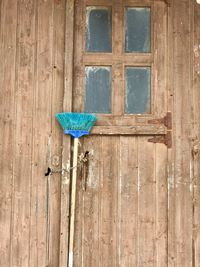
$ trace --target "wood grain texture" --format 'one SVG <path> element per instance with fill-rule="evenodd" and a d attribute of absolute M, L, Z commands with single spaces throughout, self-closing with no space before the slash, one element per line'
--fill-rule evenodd
<path fill-rule="evenodd" d="M 45 179 L 44 174 L 48 166 L 59 165 L 59 158 L 61 158 L 61 132 L 59 128 L 54 126 L 55 122 L 54 113 L 60 111 L 62 106 L 63 84 L 64 27 L 65 1 L 49 1 L 45 5 L 44 1 L 1 1 L 1 43 L 0 50 L 2 62 L 0 69 L 1 75 L 1 107 L 2 139 L 1 151 L 5 156 L 2 158 L 1 189 L 6 192 L 6 196 L 0 195 L 4 198 L 1 216 L 5 222 L 6 230 L 2 227 L 3 237 L 1 244 L 1 266 L 40 266 L 47 264 L 58 265 L 60 205 L 60 186 L 59 175 L 54 175 L 55 179 Z M 9 159 L 5 161 L 6 155 L 11 155 Z M 52 140 L 58 138 L 57 144 Z"/>
<path fill-rule="evenodd" d="M 102 149 L 98 149 L 101 147 L 102 138 L 98 136 L 92 138 L 90 136 L 85 138 L 83 142 L 84 147 L 84 151 L 89 151 L 88 161 L 84 163 L 82 167 L 81 184 L 81 189 L 83 192 L 83 219 L 84 217 L 82 237 L 83 239 L 82 253 L 81 251 L 83 261 L 86 266 L 99 266 L 100 262 L 101 253 L 99 245 L 100 243 L 100 220 L 101 202 L 100 200 L 102 184 L 101 182 L 102 164 L 100 159 L 102 158 Z"/>
<path fill-rule="evenodd" d="M 162 117 L 163 111 L 169 110 L 169 100 L 167 82 L 168 84 L 168 64 L 170 64 L 168 57 L 167 43 L 168 39 L 168 27 L 167 23 L 168 17 L 168 11 L 166 3 L 163 0 L 158 2 L 154 2 L 154 12 L 155 16 L 154 27 L 154 40 L 153 42 L 155 59 L 154 72 L 154 92 L 155 102 L 154 111 L 157 116 Z M 168 188 L 168 177 L 167 168 L 170 163 L 167 153 L 170 153 L 171 148 L 167 151 L 163 145 L 156 144 L 155 148 L 155 164 L 154 168 L 156 185 L 155 192 L 155 214 L 156 218 L 155 237 L 155 252 L 156 262 L 155 266 L 168 266 L 168 259 L 167 255 L 168 251 L 167 245 L 168 231 L 168 194 L 167 196 Z"/>
<path fill-rule="evenodd" d="M 18 18 L 17 47 L 16 75 L 15 112 L 15 140 L 14 147 L 15 151 L 14 170 L 13 210 L 12 236 L 11 251 L 11 266 L 29 266 L 29 255 L 30 251 L 29 247 L 31 207 L 30 206 L 32 177 L 31 173 L 32 169 L 32 146 L 33 124 L 34 87 L 35 57 L 35 24 L 36 6 L 34 1 L 28 1 L 26 6 L 22 1 L 18 1 Z"/>
<path fill-rule="evenodd" d="M 34 99 L 34 110 L 33 114 L 34 118 L 33 125 L 34 129 L 33 148 L 33 161 L 34 163 L 32 173 L 32 185 L 31 208 L 31 248 L 30 261 L 35 266 L 44 266 L 49 264 L 49 233 L 50 227 L 49 222 L 50 218 L 49 201 L 50 196 L 49 195 L 50 179 L 44 176 L 48 166 L 51 137 L 51 112 L 52 84 L 53 80 L 52 76 L 53 66 L 53 61 L 52 48 L 49 44 L 53 42 L 53 30 L 52 26 L 53 22 L 53 1 L 48 1 L 46 2 L 39 0 L 37 6 L 37 22 L 36 37 L 38 41 L 36 49 L 36 85 Z"/>
<path fill-rule="evenodd" d="M 89 161 L 80 168 L 77 191 L 78 197 L 76 208 L 76 219 L 75 254 L 74 258 L 75 266 L 87 265 L 92 266 L 135 266 L 167 266 L 167 207 L 168 203 L 167 194 L 167 149 L 165 145 L 148 143 L 147 137 L 136 137 L 130 136 L 126 137 L 88 136 L 82 143 L 82 149 L 81 153 L 89 152 Z"/>
<path fill-rule="evenodd" d="M 194 2 L 193 7 L 193 11 L 192 15 L 194 16 L 193 24 L 194 30 L 194 35 L 193 44 L 191 48 L 191 53 L 193 53 L 192 61 L 193 65 L 192 73 L 194 97 L 193 96 L 194 118 L 194 127 L 193 146 L 192 150 L 193 162 L 193 216 L 193 265 L 196 266 L 200 265 L 200 197 L 199 199 L 200 193 L 200 184 L 199 180 L 200 172 L 200 163 L 199 165 L 200 159 L 200 107 L 199 103 L 200 97 L 200 93 L 199 89 L 200 83 L 199 66 L 197 67 L 199 60 L 200 30 L 200 5 Z"/>
<path fill-rule="evenodd" d="M 85 25 L 86 17 L 83 15 L 87 15 L 86 14 L 82 12 L 83 7 L 83 3 L 80 4 L 78 0 L 75 0 L 74 3 L 75 7 L 74 20 L 74 44 L 73 42 L 74 48 L 74 55 L 73 76 L 73 89 L 72 93 L 73 105 L 73 111 L 76 112 L 83 112 L 84 108 L 84 95 L 82 90 L 84 85 L 85 73 L 85 66 L 81 63 L 83 63 L 83 51 L 85 51 L 84 44 L 84 38 L 85 36 L 83 34 Z"/>
<path fill-rule="evenodd" d="M 119 253 L 119 266 L 125 266 L 129 267 L 134 266 L 139 266 L 139 250 L 138 246 L 140 235 L 138 228 L 138 212 L 139 208 L 138 195 L 139 197 L 138 182 L 139 175 L 138 166 L 138 138 L 130 136 L 131 137 L 120 137 L 120 146 L 119 159 L 120 163 L 119 172 L 119 185 L 118 208 L 118 232 L 119 230 L 118 237 L 119 243 L 118 247 Z"/>
<path fill-rule="evenodd" d="M 101 193 L 100 228 L 100 232 L 101 240 L 100 249 L 101 253 L 100 264 L 102 266 L 116 266 L 118 258 L 117 251 L 118 244 L 117 241 L 117 222 L 118 196 L 118 155 L 119 151 L 118 142 L 118 137 L 114 137 L 110 138 L 105 136 L 102 140 L 102 174 L 101 179 L 102 189 Z"/>
<path fill-rule="evenodd" d="M 88 193 L 83 191 L 80 180 L 78 188 L 78 198 L 76 222 L 75 261 L 75 266 L 87 265 L 102 266 L 131 266 L 135 263 L 135 266 L 167 266 L 167 160 L 167 149 L 163 144 L 157 145 L 148 142 L 149 138 L 154 135 L 166 133 L 166 129 L 160 125 L 149 125 L 147 120 L 152 119 L 155 115 L 139 116 L 123 116 L 124 110 L 124 79 L 123 70 L 126 64 L 145 66 L 153 63 L 153 70 L 152 95 L 153 111 L 158 119 L 163 117 L 167 110 L 167 55 L 165 51 L 167 44 L 167 14 L 166 5 L 162 2 L 157 2 L 153 5 L 149 0 L 147 4 L 152 6 L 153 12 L 152 26 L 155 31 L 154 38 L 152 42 L 156 44 L 151 55 L 135 54 L 137 55 L 123 55 L 123 32 L 115 26 L 123 25 L 123 1 L 112 1 L 112 3 L 100 3 L 113 6 L 113 25 L 114 29 L 113 36 L 113 52 L 108 55 L 104 54 L 84 53 L 84 31 L 85 19 L 83 9 L 85 5 L 76 5 L 75 28 L 75 61 L 74 74 L 75 78 L 73 100 L 75 111 L 82 111 L 84 104 L 84 67 L 90 65 L 112 65 L 113 71 L 113 114 L 108 116 L 98 115 L 98 126 L 93 127 L 92 134 L 88 139 L 88 143 L 84 141 L 82 146 L 83 154 L 90 143 L 95 157 L 99 157 L 99 164 L 95 165 L 90 162 L 88 167 L 94 181 L 100 181 L 100 193 L 94 196 L 88 187 Z M 87 5 L 99 5 L 100 2 L 87 1 Z M 139 4 L 138 1 L 128 1 L 127 5 Z M 94 243 L 93 237 L 94 232 L 97 236 Z M 97 255 L 96 262 L 93 257 L 96 251 Z M 133 203 L 128 206 L 130 199 Z M 93 220 L 97 225 L 92 225 Z"/>
<path fill-rule="evenodd" d="M 171 149 L 168 152 L 167 176 L 168 178 L 168 248 L 167 246 L 168 252 L 168 265 L 175 267 L 175 256 L 176 252 L 175 241 L 175 228 L 174 226 L 176 209 L 175 204 L 175 177 L 174 169 L 175 153 L 175 149 Z M 167 73 L 167 80 L 168 102 L 168 110 L 172 112 L 172 125 L 173 129 L 172 136 L 172 144 L 173 148 L 174 148 L 174 132 L 175 120 L 173 111 L 174 107 L 174 85 L 173 85 L 175 77 L 174 69 L 174 65 L 173 42 L 173 19 L 174 19 L 172 2 L 168 9 L 168 22 L 167 29 L 168 27 L 167 50 L 167 59 L 168 64 Z"/>
<path fill-rule="evenodd" d="M 12 195 L 14 172 L 13 168 L 14 156 L 14 143 L 15 107 L 15 81 L 16 75 L 15 71 L 16 67 L 16 45 L 17 23 L 17 1 L 0 1 L 0 56 L 1 60 L 0 69 L 0 127 L 0 151 L 1 155 L 0 162 L 0 204 L 0 233 L 1 237 L 0 254 L 0 266 L 10 266 L 11 254 L 11 245 L 12 231 L 11 233 L 13 215 L 12 214 L 13 209 L 12 206 Z"/>
<path fill-rule="evenodd" d="M 152 96 L 152 102 L 154 106 L 152 107 L 152 111 L 155 115 L 160 117 L 164 116 L 167 109 L 168 100 L 167 91 L 167 69 L 168 65 L 167 58 L 167 16 L 167 5 L 163 2 L 155 2 L 153 6 L 153 12 L 154 16 L 153 21 L 153 29 L 154 35 L 153 33 L 154 38 L 152 43 L 152 48 L 154 52 L 154 62 L 152 66 L 153 67 Z"/>
<path fill-rule="evenodd" d="M 55 114 L 61 112 L 63 108 L 64 82 L 64 61 L 65 25 L 65 13 L 66 11 L 65 0 L 60 1 L 54 1 L 53 28 L 53 38 L 51 47 L 53 56 L 52 67 L 53 68 L 52 75 L 52 86 L 51 113 L 51 121 L 48 123 L 51 123 L 51 141 L 49 145 L 50 149 L 48 164 L 53 169 L 62 169 L 62 143 L 63 133 L 55 119 Z M 48 199 L 49 210 L 49 266 L 59 266 L 60 233 L 61 207 L 61 182 L 62 180 L 61 173 L 54 173 L 49 180 L 49 201 Z"/>
<path fill-rule="evenodd" d="M 154 168 L 155 164 L 155 145 L 146 142 L 145 137 L 140 137 L 138 141 L 138 161 L 139 175 L 138 180 L 139 193 L 138 200 L 139 204 L 138 213 L 139 218 L 138 221 L 138 233 L 140 237 L 138 243 L 139 257 L 139 261 L 138 265 L 141 266 L 152 266 L 152 267 L 156 265 L 155 246 L 156 217 L 156 209 L 155 211 L 156 203 L 156 193 L 155 186 L 156 182 L 154 173 L 156 172 Z"/>
<path fill-rule="evenodd" d="M 162 135 L 166 134 L 166 128 L 165 126 L 157 125 L 136 125 L 132 126 L 94 126 L 91 132 L 92 135 L 98 134 L 99 135 L 131 135 Z"/>
<path fill-rule="evenodd" d="M 200 120 L 199 90 L 200 52 L 200 7 L 194 0 L 151 0 L 140 1 L 130 0 L 124 1 L 122 5 L 152 6 L 155 16 L 153 22 L 155 34 L 153 41 L 155 58 L 150 54 L 122 55 L 120 43 L 115 45 L 115 54 L 83 54 L 84 40 L 79 34 L 83 29 L 82 17 L 75 22 L 77 30 L 74 44 L 74 1 L 76 9 L 81 1 L 67 0 L 29 0 L 25 1 L 1 0 L 0 5 L 0 145 L 0 234 L 1 238 L 0 253 L 0 266 L 19 267 L 67 266 L 69 198 L 70 172 L 54 173 L 48 177 L 44 176 L 48 166 L 54 169 L 67 169 L 70 164 L 71 143 L 69 136 L 64 136 L 53 115 L 59 111 L 81 111 L 83 107 L 83 69 L 80 65 L 113 65 L 115 76 L 120 78 L 120 86 L 113 103 L 116 116 L 111 117 L 101 116 L 92 135 L 81 140 L 80 153 L 90 152 L 88 165 L 84 164 L 79 171 L 75 250 L 75 266 L 152 266 L 187 267 L 200 265 L 200 202 L 199 198 Z M 155 115 L 127 117 L 122 117 L 123 101 L 117 106 L 118 100 L 123 94 L 123 75 L 118 75 L 123 66 L 119 64 L 124 59 L 124 65 L 153 66 L 154 76 L 153 85 L 155 89 L 154 110 L 157 118 L 163 117 L 166 111 L 172 111 L 173 119 L 173 149 L 168 151 L 164 145 L 147 143 L 148 135 L 164 134 L 166 129 L 160 125 L 152 127 L 146 123 Z M 115 6 L 115 28 L 119 21 L 123 25 L 123 17 L 118 6 L 121 1 L 85 0 L 83 4 Z M 73 53 L 77 46 L 79 50 L 74 59 Z M 120 32 L 119 40 L 124 38 Z M 115 29 L 116 37 L 119 32 Z M 118 85 L 115 80 L 114 86 Z"/>
<path fill-rule="evenodd" d="M 187 0 L 179 1 L 174 0 L 173 8 L 174 34 L 174 39 L 173 43 L 174 51 L 174 71 L 175 75 L 174 82 L 174 90 L 175 96 L 174 101 L 174 117 L 175 125 L 174 129 L 175 149 L 175 160 L 174 164 L 175 172 L 175 206 L 176 210 L 175 221 L 175 233 L 176 237 L 175 242 L 175 262 L 176 266 L 192 266 L 192 219 L 193 215 L 192 190 L 191 181 L 192 183 L 191 164 L 191 140 L 190 140 L 192 133 L 192 102 L 191 79 L 190 71 L 191 65 L 191 36 L 190 32 L 191 28 L 191 7 L 192 1 Z"/>
<path fill-rule="evenodd" d="M 155 199 L 156 203 L 155 207 L 156 213 L 156 231 L 155 236 L 156 246 L 155 251 L 156 249 L 156 267 L 162 266 L 164 267 L 168 267 L 168 239 L 167 241 L 168 235 L 168 174 L 167 170 L 168 166 L 168 152 L 165 146 L 161 144 L 155 144 L 155 179 L 156 183 L 155 194 Z"/>

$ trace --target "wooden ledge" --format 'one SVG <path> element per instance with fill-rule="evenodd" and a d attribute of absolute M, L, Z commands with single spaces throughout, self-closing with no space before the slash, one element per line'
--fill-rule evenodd
<path fill-rule="evenodd" d="M 162 125 L 136 125 L 132 126 L 94 126 L 92 129 L 91 134 L 96 135 L 165 135 L 167 131 L 166 132 L 166 127 Z"/>

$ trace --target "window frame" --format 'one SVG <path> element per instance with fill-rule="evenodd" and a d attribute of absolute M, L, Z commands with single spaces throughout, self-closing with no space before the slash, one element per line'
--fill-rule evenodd
<path fill-rule="evenodd" d="M 155 86 L 158 68 L 155 58 L 155 54 L 158 50 L 158 43 L 157 48 L 155 52 L 155 39 L 157 38 L 154 29 L 158 27 L 155 16 L 155 1 L 151 0 L 140 1 L 134 0 L 117 1 L 115 0 L 109 2 L 105 0 L 83 0 L 82 5 L 79 1 L 75 17 L 75 37 L 74 76 L 74 80 L 73 101 L 74 99 L 73 111 L 78 112 L 83 112 L 84 99 L 84 75 L 85 67 L 90 66 L 108 66 L 112 68 L 112 110 L 112 114 L 96 114 L 98 119 L 97 125 L 102 126 L 106 125 L 113 126 L 130 126 L 138 123 L 143 124 L 147 123 L 150 119 L 155 118 L 158 114 L 158 108 L 156 108 Z M 125 67 L 151 67 L 151 113 L 141 114 L 125 114 Z M 107 7 L 112 8 L 112 52 L 105 53 L 91 52 L 85 52 L 85 45 L 86 19 L 86 12 L 84 12 L 88 6 Z M 151 49 L 150 53 L 125 53 L 125 7 L 151 7 L 151 20 L 150 24 L 151 30 Z M 160 53 L 165 55 L 164 63 L 166 64 L 166 47 L 164 47 Z M 117 14 L 121 13 L 121 20 L 116 20 Z M 121 27 L 120 39 L 115 37 L 119 37 L 119 28 Z M 162 114 L 166 111 L 166 106 L 164 106 Z M 118 40 L 117 45 L 114 46 L 115 40 L 116 39 Z M 122 55 L 116 56 L 116 55 L 119 51 Z"/>

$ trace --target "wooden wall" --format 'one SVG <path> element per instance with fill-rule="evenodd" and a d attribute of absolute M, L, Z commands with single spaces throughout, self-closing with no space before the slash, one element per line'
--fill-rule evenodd
<path fill-rule="evenodd" d="M 1 156 L 0 163 L 0 234 L 1 238 L 0 245 L 0 266 L 10 267 L 29 266 L 58 266 L 59 256 L 60 216 L 60 174 L 55 174 L 47 179 L 44 174 L 52 163 L 55 167 L 60 167 L 61 159 L 62 132 L 55 124 L 54 114 L 62 110 L 64 76 L 64 43 L 65 21 L 65 0 L 2 0 L 0 4 L 0 61 L 0 152 Z"/>
<path fill-rule="evenodd" d="M 66 17 L 66 7 L 73 0 L 0 0 L 0 157 L 0 266 L 11 267 L 51 267 L 65 267 L 66 257 L 65 246 L 67 242 L 67 194 L 66 203 L 62 196 L 68 191 L 68 183 L 62 181 L 59 172 L 46 178 L 45 174 L 48 166 L 60 169 L 62 161 L 62 142 L 63 135 L 55 121 L 54 114 L 63 109 L 64 82 L 64 72 L 71 68 L 68 60 L 64 69 L 65 48 L 68 38 L 65 44 L 65 32 L 67 23 L 72 17 Z M 173 113 L 174 122 L 173 127 L 174 138 L 173 143 L 173 149 L 169 151 L 168 182 L 168 267 L 193 267 L 200 266 L 200 117 L 200 5 L 196 4 L 195 0 L 171 0 L 168 8 L 169 16 L 168 22 L 169 40 L 168 44 L 169 50 L 168 56 L 169 60 L 168 83 L 170 102 L 169 108 Z M 60 243 L 60 236 L 64 236 L 65 240 Z M 64 155 L 64 164 L 68 158 Z M 72 59 L 68 53 L 68 59 Z M 67 80 L 66 85 L 71 83 Z"/>
<path fill-rule="evenodd" d="M 199 182 L 200 175 L 199 170 L 200 159 L 199 156 L 199 146 L 200 142 L 199 137 L 200 132 L 199 109 L 199 85 L 199 66 L 197 66 L 195 52 L 200 43 L 199 29 L 200 7 L 194 0 L 175 0 L 171 2 L 171 7 L 169 13 L 169 31 L 170 35 L 169 44 L 170 48 L 169 59 L 169 88 L 171 89 L 172 101 L 172 106 L 174 122 L 173 128 L 174 138 L 174 145 L 171 156 L 172 156 L 171 165 L 173 175 L 168 177 L 169 181 L 169 212 L 168 216 L 169 222 L 168 228 L 169 266 L 200 266 L 199 244 L 200 238 L 200 225 L 198 220 L 200 207 Z"/>

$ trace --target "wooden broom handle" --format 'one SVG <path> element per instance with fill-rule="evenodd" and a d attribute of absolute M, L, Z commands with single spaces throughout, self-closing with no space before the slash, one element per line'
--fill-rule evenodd
<path fill-rule="evenodd" d="M 74 238 L 75 219 L 75 214 L 76 196 L 76 189 L 77 175 L 77 171 L 78 153 L 78 138 L 74 138 L 74 144 L 73 161 L 73 165 L 72 178 L 71 182 L 72 182 L 71 192 L 71 196 L 70 215 L 70 227 L 69 242 L 69 246 L 68 263 L 68 267 L 73 267 L 73 256 Z"/>

